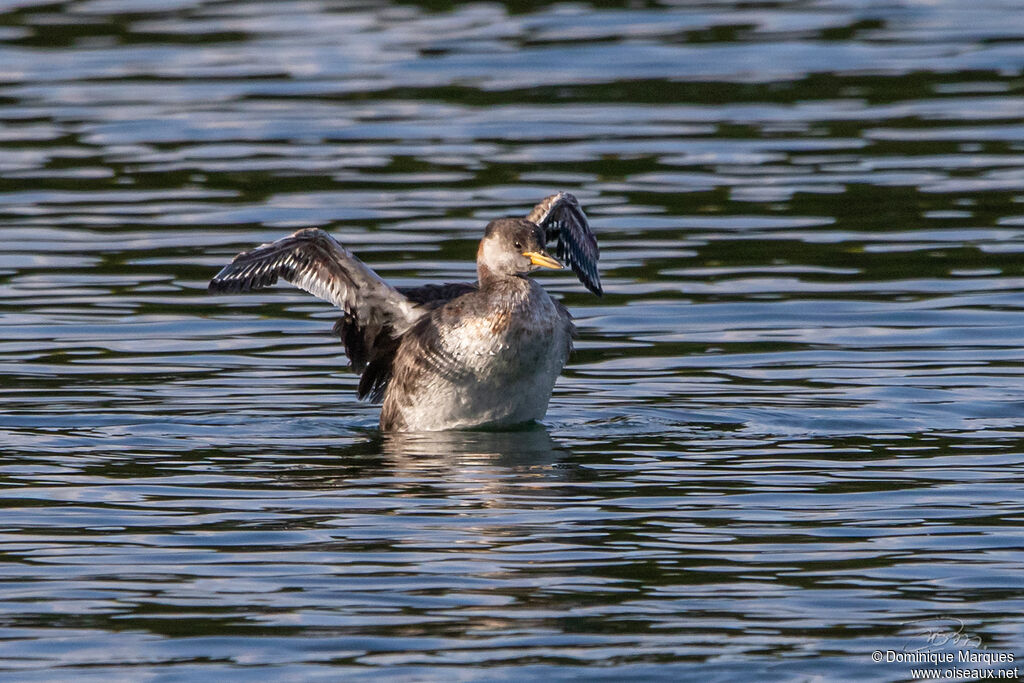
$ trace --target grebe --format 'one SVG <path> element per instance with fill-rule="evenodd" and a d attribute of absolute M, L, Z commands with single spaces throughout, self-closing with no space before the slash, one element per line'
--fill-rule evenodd
<path fill-rule="evenodd" d="M 574 196 L 563 191 L 541 201 L 526 218 L 500 218 L 488 224 L 477 252 L 477 282 L 394 288 L 326 233 L 312 227 L 238 255 L 209 282 L 210 292 L 239 292 L 265 288 L 281 278 L 343 310 L 344 315 L 333 328 L 343 342 L 353 371 L 361 373 L 357 396 L 383 402 L 379 427 L 385 431 L 426 431 L 507 427 L 544 418 L 556 379 L 567 361 L 576 332 L 568 310 L 526 274 L 539 267 L 559 269 L 562 265 L 544 251 L 547 243 L 557 240 L 557 256 L 570 266 L 587 289 L 600 296 L 602 289 L 597 268 L 599 250 L 585 214 Z"/>

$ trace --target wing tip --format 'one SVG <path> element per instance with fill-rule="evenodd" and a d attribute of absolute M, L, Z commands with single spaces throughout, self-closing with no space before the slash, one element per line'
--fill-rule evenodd
<path fill-rule="evenodd" d="M 557 255 L 569 265 L 585 288 L 599 297 L 604 295 L 597 266 L 600 256 L 600 249 L 585 212 L 574 193 L 562 190 L 547 197 L 535 206 L 528 218 L 544 228 L 549 242 L 557 238 Z"/>
<path fill-rule="evenodd" d="M 273 271 L 254 272 L 247 269 L 237 270 L 233 267 L 237 264 L 233 263 L 226 266 L 211 279 L 207 286 L 207 292 L 212 293 L 239 293 L 262 289 L 272 286 L 278 282 L 278 273 Z"/>
<path fill-rule="evenodd" d="M 233 281 L 229 276 L 230 265 L 221 269 L 208 283 L 207 288 L 207 293 L 224 293 L 231 292 L 232 288 L 236 286 Z"/>

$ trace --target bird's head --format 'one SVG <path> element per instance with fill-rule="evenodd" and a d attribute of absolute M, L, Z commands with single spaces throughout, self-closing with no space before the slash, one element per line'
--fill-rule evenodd
<path fill-rule="evenodd" d="M 496 276 L 506 277 L 523 274 L 540 267 L 556 269 L 562 268 L 560 263 L 546 253 L 544 232 L 541 228 L 529 220 L 517 218 L 502 218 L 489 223 L 479 246 L 477 257 L 478 269 L 482 274 L 485 270 Z"/>

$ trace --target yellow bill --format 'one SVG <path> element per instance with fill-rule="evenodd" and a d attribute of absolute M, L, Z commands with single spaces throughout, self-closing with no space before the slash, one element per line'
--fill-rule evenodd
<path fill-rule="evenodd" d="M 554 269 L 561 269 L 562 265 L 558 261 L 551 257 L 540 252 L 524 252 L 523 255 L 529 257 L 532 264 L 538 266 Z"/>

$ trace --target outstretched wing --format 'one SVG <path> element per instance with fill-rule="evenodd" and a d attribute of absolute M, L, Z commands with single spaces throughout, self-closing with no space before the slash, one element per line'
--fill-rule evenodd
<path fill-rule="evenodd" d="M 420 314 L 414 312 L 414 304 L 383 280 L 372 270 L 320 228 L 302 229 L 289 236 L 239 254 L 212 279 L 209 285 L 210 292 L 242 292 L 260 289 L 275 284 L 280 277 L 319 298 L 328 301 L 365 324 L 372 322 L 388 323 L 395 327 L 408 327 Z"/>
<path fill-rule="evenodd" d="M 244 292 L 271 286 L 281 278 L 319 298 L 333 304 L 345 312 L 340 333 L 353 369 L 361 372 L 368 363 L 391 346 L 393 341 L 413 324 L 425 311 L 385 281 L 324 231 L 310 228 L 302 230 L 276 241 L 239 254 L 212 279 L 209 285 L 210 292 Z"/>
<path fill-rule="evenodd" d="M 545 232 L 548 243 L 557 239 L 556 255 L 573 269 L 582 283 L 591 291 L 600 296 L 603 292 L 597 267 L 599 252 L 596 238 L 591 230 L 586 216 L 575 196 L 564 191 L 543 199 L 526 218 L 541 227 Z"/>

